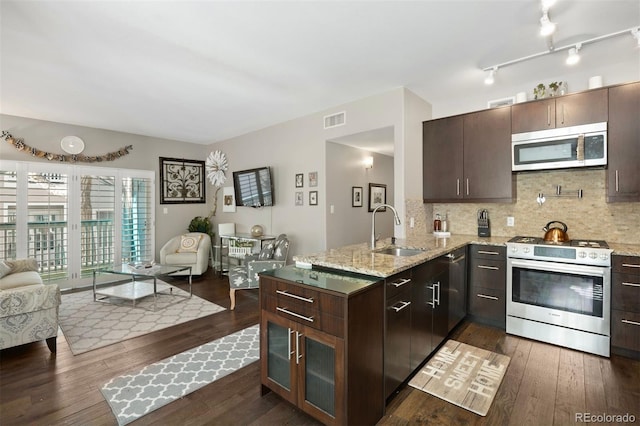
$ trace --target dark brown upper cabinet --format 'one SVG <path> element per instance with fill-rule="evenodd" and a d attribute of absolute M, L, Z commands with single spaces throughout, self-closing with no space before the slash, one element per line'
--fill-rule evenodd
<path fill-rule="evenodd" d="M 608 101 L 607 97 L 608 89 L 602 88 L 573 94 L 512 105 L 512 133 L 520 133 L 601 122 L 606 122 L 608 118 Z"/>
<path fill-rule="evenodd" d="M 607 202 L 640 202 L 640 175 L 639 171 L 640 157 L 640 81 L 629 84 L 611 87 L 609 93 L 608 152 L 608 164 L 606 176 L 606 190 Z"/>
<path fill-rule="evenodd" d="M 423 194 L 424 202 L 451 202 L 460 201 L 511 202 L 515 197 L 515 188 L 514 176 L 511 171 L 511 156 L 510 152 L 511 134 L 511 107 L 503 107 L 423 122 Z"/>

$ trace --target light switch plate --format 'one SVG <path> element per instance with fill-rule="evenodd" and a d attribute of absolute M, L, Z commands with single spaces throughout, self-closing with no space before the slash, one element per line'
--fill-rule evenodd
<path fill-rule="evenodd" d="M 515 221 L 514 217 L 510 216 L 508 217 L 507 218 L 507 226 L 511 227 L 515 226 Z"/>

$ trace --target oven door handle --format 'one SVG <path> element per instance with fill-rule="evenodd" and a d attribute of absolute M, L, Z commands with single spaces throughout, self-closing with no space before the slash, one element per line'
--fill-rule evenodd
<path fill-rule="evenodd" d="M 600 267 L 584 265 L 580 265 L 552 262 L 554 261 L 534 261 L 512 258 L 508 258 L 508 266 L 526 269 L 532 269 L 547 272 L 570 273 L 580 275 L 584 275 L 605 277 L 611 268 L 609 267 Z"/>

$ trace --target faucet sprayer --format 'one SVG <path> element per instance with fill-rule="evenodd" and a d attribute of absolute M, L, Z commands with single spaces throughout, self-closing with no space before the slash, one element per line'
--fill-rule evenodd
<path fill-rule="evenodd" d="M 394 217 L 394 221 L 396 225 L 400 225 L 401 223 L 399 216 L 395 208 L 388 204 L 381 204 L 374 209 L 372 213 L 371 239 L 370 246 L 371 249 L 375 249 L 376 245 L 375 228 L 375 216 L 378 209 L 385 207 L 389 207 L 393 211 Z"/>

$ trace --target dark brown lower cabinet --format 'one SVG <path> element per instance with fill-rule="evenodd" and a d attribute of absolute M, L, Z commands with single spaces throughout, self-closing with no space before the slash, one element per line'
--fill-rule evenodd
<path fill-rule="evenodd" d="M 504 329 L 506 328 L 506 247 L 475 244 L 469 247 L 468 294 L 468 313 L 472 320 Z"/>
<path fill-rule="evenodd" d="M 262 394 L 272 391 L 323 423 L 332 425 L 375 424 L 384 415 L 383 374 L 384 292 L 383 281 L 341 277 L 329 273 L 309 271 L 294 271 L 288 267 L 271 272 L 273 276 L 260 275 L 261 327 L 260 355 Z M 338 289 L 330 292 L 327 287 Z"/>
<path fill-rule="evenodd" d="M 632 256 L 612 256 L 612 279 L 611 352 L 635 358 L 640 359 L 640 257 Z"/>

